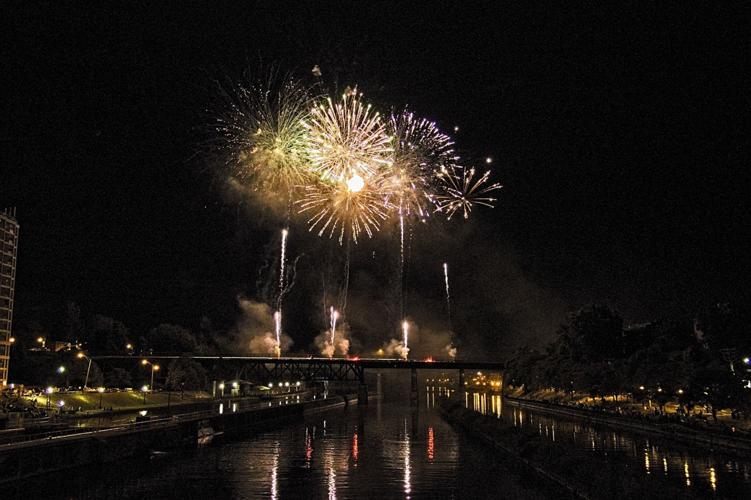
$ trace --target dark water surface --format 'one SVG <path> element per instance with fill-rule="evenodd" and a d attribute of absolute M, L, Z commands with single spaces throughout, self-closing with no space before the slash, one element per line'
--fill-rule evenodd
<path fill-rule="evenodd" d="M 7 498 L 65 498 L 88 499 L 120 498 L 147 499 L 176 498 L 180 499 L 323 498 L 550 498 L 554 491 L 545 491 L 537 479 L 500 460 L 496 454 L 482 445 L 460 435 L 441 419 L 435 409 L 428 409 L 424 398 L 419 412 L 412 410 L 407 403 L 372 403 L 366 407 L 351 406 L 345 409 L 311 415 L 303 422 L 287 424 L 245 438 L 178 453 L 126 461 L 116 464 L 41 477 L 6 490 Z"/>
<path fill-rule="evenodd" d="M 677 485 L 707 498 L 729 498 L 746 499 L 751 498 L 751 460 L 739 458 L 725 454 L 718 450 L 712 452 L 703 448 L 684 445 L 626 431 L 615 430 L 599 425 L 584 424 L 579 421 L 537 413 L 503 401 L 499 395 L 468 391 L 465 395 L 465 406 L 485 414 L 492 415 L 516 427 L 531 429 L 550 440 L 564 443 L 578 453 L 598 454 L 606 460 L 608 454 L 616 453 L 628 458 L 634 470 L 640 471 L 643 476 L 660 475 Z M 595 477 L 594 480 L 607 481 L 608 477 Z"/>

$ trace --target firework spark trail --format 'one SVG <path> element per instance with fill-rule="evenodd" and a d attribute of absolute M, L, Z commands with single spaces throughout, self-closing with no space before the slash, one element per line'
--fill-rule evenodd
<path fill-rule="evenodd" d="M 279 308 L 281 308 L 281 302 L 284 289 L 285 272 L 286 262 L 286 251 L 287 243 L 288 229 L 283 229 L 281 235 L 282 233 L 281 246 L 280 268 L 279 283 Z"/>
<path fill-rule="evenodd" d="M 448 264 L 444 261 L 443 266 L 446 296 L 447 312 L 448 314 L 449 328 L 450 332 L 452 329 L 451 307 L 450 294 L 449 279 L 448 270 Z"/>
<path fill-rule="evenodd" d="M 331 333 L 330 342 L 332 347 L 336 346 L 335 339 L 336 325 L 338 317 L 338 312 L 331 305 L 330 312 L 330 317 Z M 333 348 L 332 350 L 332 358 L 333 356 Z"/>
<path fill-rule="evenodd" d="M 341 291 L 340 300 L 340 309 L 344 315 L 346 311 L 348 296 L 348 292 L 350 273 L 350 254 L 351 250 L 350 245 L 348 240 L 345 259 L 344 280 Z"/>
<path fill-rule="evenodd" d="M 409 348 L 408 344 L 409 336 L 409 324 L 407 320 L 402 321 L 403 343 L 404 349 L 403 353 L 403 357 L 406 359 L 408 356 Z"/>
<path fill-rule="evenodd" d="M 487 195 L 491 192 L 502 188 L 502 184 L 496 183 L 487 185 L 491 172 L 487 171 L 475 181 L 475 169 L 452 166 L 442 167 L 437 176 L 441 183 L 441 192 L 432 198 L 436 206 L 436 212 L 445 212 L 449 220 L 459 211 L 463 211 L 463 215 L 466 220 L 475 204 L 493 208 L 496 198 Z"/>
<path fill-rule="evenodd" d="M 404 293 L 405 289 L 404 276 L 405 259 L 404 244 L 404 216 L 400 206 L 399 220 L 400 218 L 400 260 L 399 275 L 400 297 L 400 316 L 403 317 L 404 315 Z"/>
<path fill-rule="evenodd" d="M 274 313 L 275 332 L 276 338 L 276 345 L 275 349 L 277 358 L 279 358 L 281 354 L 281 337 L 282 319 L 282 315 L 280 309 Z"/>

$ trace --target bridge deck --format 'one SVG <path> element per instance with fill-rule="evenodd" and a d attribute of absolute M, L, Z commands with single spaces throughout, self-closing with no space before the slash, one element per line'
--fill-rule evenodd
<path fill-rule="evenodd" d="M 496 362 L 481 362 L 461 360 L 456 361 L 438 360 L 429 361 L 425 360 L 409 360 L 385 358 L 331 358 L 309 357 L 279 357 L 221 356 L 190 356 L 168 355 L 151 355 L 149 356 L 91 356 L 95 360 L 136 360 L 144 358 L 152 360 L 192 359 L 198 361 L 221 361 L 246 362 L 262 364 L 311 365 L 338 365 L 357 366 L 361 368 L 380 369 L 439 369 L 444 370 L 451 369 L 462 370 L 460 369 L 495 371 L 504 369 L 504 363 Z"/>

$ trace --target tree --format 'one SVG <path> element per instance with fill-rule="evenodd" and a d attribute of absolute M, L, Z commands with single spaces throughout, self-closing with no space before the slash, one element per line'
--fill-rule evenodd
<path fill-rule="evenodd" d="M 582 309 L 572 316 L 568 324 L 562 326 L 559 330 L 559 338 L 565 345 L 573 360 L 577 362 L 585 361 L 595 362 L 624 357 L 623 344 L 623 320 L 618 314 L 605 306 L 596 304 Z"/>
<path fill-rule="evenodd" d="M 132 386 L 132 380 L 130 372 L 122 368 L 114 368 L 107 372 L 105 376 L 105 385 L 108 387 L 123 388 Z"/>
<path fill-rule="evenodd" d="M 63 326 L 65 334 L 65 340 L 74 344 L 81 339 L 83 332 L 80 309 L 74 301 L 66 301 L 65 310 L 63 321 Z"/>
<path fill-rule="evenodd" d="M 146 339 L 149 349 L 156 353 L 162 354 L 171 353 L 188 353 L 192 354 L 196 352 L 198 344 L 194 335 L 188 330 L 179 325 L 165 324 L 162 324 L 150 330 Z"/>
<path fill-rule="evenodd" d="M 166 382 L 167 387 L 173 390 L 181 389 L 192 390 L 201 390 L 206 388 L 207 382 L 207 374 L 205 369 L 198 362 L 188 359 L 176 359 L 171 362 L 168 368 L 168 372 Z"/>
<path fill-rule="evenodd" d="M 85 338 L 87 345 L 89 351 L 96 354 L 123 354 L 125 351 L 125 347 L 129 342 L 129 332 L 123 323 L 112 318 L 98 314 L 91 317 L 87 323 L 85 331 Z"/>

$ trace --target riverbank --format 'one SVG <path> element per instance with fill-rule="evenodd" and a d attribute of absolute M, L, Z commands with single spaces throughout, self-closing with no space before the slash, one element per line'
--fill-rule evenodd
<path fill-rule="evenodd" d="M 632 468 L 626 458 L 615 454 L 580 453 L 565 444 L 553 442 L 540 435 L 532 429 L 520 429 L 506 423 L 494 416 L 487 416 L 465 408 L 457 399 L 441 400 L 439 405 L 442 416 L 450 423 L 533 471 L 542 478 L 558 485 L 565 497 L 590 499 L 609 498 L 652 498 L 657 490 L 663 498 L 694 498 L 693 494 L 656 476 L 647 477 Z M 603 477 L 611 478 L 606 483 L 594 479 Z"/>
<path fill-rule="evenodd" d="M 550 402 L 508 396 L 504 396 L 504 401 L 510 404 L 548 414 L 578 420 L 583 422 L 601 425 L 616 429 L 626 429 L 630 431 L 657 437 L 695 446 L 701 446 L 709 451 L 726 453 L 746 457 L 751 456 L 751 439 L 735 434 L 732 430 L 716 431 L 709 429 L 696 429 L 671 420 L 659 420 L 648 417 L 639 416 L 621 415 L 585 408 L 573 407 Z"/>

